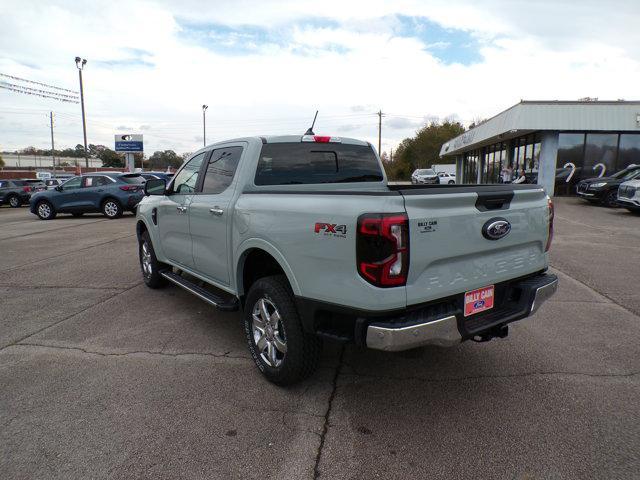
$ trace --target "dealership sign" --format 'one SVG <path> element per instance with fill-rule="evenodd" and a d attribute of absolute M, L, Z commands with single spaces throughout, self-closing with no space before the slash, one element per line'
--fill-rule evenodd
<path fill-rule="evenodd" d="M 115 151 L 118 152 L 134 153 L 143 152 L 143 134 L 119 134 L 115 136 Z"/>

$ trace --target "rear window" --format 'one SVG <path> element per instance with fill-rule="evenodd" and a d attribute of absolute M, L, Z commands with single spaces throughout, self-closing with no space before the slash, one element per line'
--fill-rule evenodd
<path fill-rule="evenodd" d="M 145 178 L 140 175 L 123 175 L 125 176 L 121 176 L 118 178 L 126 183 L 131 184 L 144 184 L 146 180 L 145 179 Z"/>
<path fill-rule="evenodd" d="M 12 180 L 13 184 L 16 186 L 26 186 L 28 185 L 26 181 L 20 180 Z"/>
<path fill-rule="evenodd" d="M 263 145 L 256 173 L 255 185 L 317 184 L 326 183 L 367 182 L 378 182 L 384 179 L 377 159 L 371 147 L 367 146 L 330 143 L 326 144 L 318 143 L 293 143 L 276 143 Z"/>

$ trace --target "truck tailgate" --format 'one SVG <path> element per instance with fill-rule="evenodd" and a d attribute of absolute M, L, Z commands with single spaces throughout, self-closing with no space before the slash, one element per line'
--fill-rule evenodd
<path fill-rule="evenodd" d="M 547 197 L 541 187 L 532 185 L 527 188 L 506 185 L 462 186 L 445 189 L 437 188 L 399 189 L 405 200 L 405 206 L 409 219 L 410 241 L 410 264 L 406 290 L 408 305 L 417 304 L 475 289 L 543 270 L 549 265 L 545 248 L 548 235 L 548 208 Z M 482 229 L 496 220 L 506 220 L 510 225 L 510 231 L 503 237 L 496 239 L 487 238 Z"/>

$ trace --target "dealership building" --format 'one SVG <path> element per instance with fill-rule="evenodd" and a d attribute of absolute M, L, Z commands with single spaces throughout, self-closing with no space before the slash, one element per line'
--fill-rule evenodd
<path fill-rule="evenodd" d="M 444 158 L 455 158 L 459 183 L 500 183 L 507 167 L 511 167 L 514 176 L 524 170 L 528 183 L 540 183 L 550 196 L 575 193 L 575 183 L 584 178 L 610 175 L 634 164 L 640 164 L 640 101 L 600 101 L 588 99 L 579 101 L 522 101 L 444 144 L 439 155 Z"/>

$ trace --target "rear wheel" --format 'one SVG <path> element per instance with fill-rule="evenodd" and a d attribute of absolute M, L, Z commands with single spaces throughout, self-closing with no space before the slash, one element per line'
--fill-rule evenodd
<path fill-rule="evenodd" d="M 455 181 L 451 180 L 447 183 L 450 184 L 455 184 Z"/>
<path fill-rule="evenodd" d="M 20 198 L 16 195 L 10 195 L 8 199 L 8 204 L 13 208 L 15 208 L 20 207 L 21 203 Z"/>
<path fill-rule="evenodd" d="M 617 203 L 617 192 L 616 190 L 612 190 L 608 192 L 607 192 L 603 198 L 603 203 L 606 207 L 613 208 L 618 206 Z"/>
<path fill-rule="evenodd" d="M 36 212 L 39 218 L 43 220 L 50 220 L 56 217 L 56 213 L 52 205 L 48 202 L 43 200 L 39 202 L 36 206 Z"/>
<path fill-rule="evenodd" d="M 139 258 L 145 284 L 151 288 L 159 288 L 165 284 L 165 280 L 160 273 L 161 269 L 167 266 L 157 260 L 151 241 L 149 234 L 145 231 L 141 236 L 139 243 Z"/>
<path fill-rule="evenodd" d="M 119 203 L 115 200 L 111 199 L 104 200 L 102 207 L 102 212 L 107 218 L 111 219 L 115 219 L 121 217 L 123 212 L 122 208 Z"/>
<path fill-rule="evenodd" d="M 269 381 L 279 385 L 288 385 L 298 382 L 311 375 L 317 367 L 321 351 L 322 344 L 320 339 L 314 335 L 304 332 L 289 284 L 285 276 L 272 276 L 259 279 L 253 284 L 247 296 L 244 312 L 244 320 L 245 334 L 250 352 L 258 368 Z"/>

